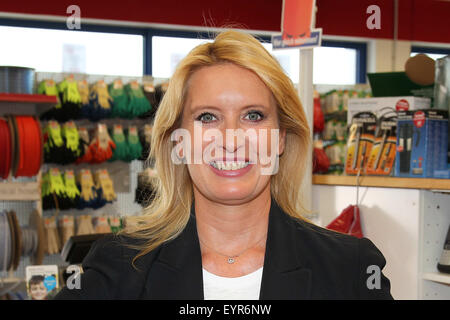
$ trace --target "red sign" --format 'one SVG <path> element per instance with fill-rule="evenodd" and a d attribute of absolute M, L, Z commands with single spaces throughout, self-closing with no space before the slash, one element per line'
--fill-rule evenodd
<path fill-rule="evenodd" d="M 409 105 L 408 101 L 404 99 L 400 99 L 396 104 L 396 110 L 399 111 L 404 111 L 409 110 Z"/>
<path fill-rule="evenodd" d="M 424 126 L 425 122 L 425 113 L 422 111 L 418 111 L 414 113 L 413 120 L 415 127 L 420 128 Z"/>
<path fill-rule="evenodd" d="M 312 25 L 312 19 L 314 12 L 315 4 L 315 0 L 284 0 L 283 3 L 282 32 L 282 36 L 283 40 L 291 40 L 299 44 L 300 39 L 304 39 L 305 42 L 310 36 Z"/>

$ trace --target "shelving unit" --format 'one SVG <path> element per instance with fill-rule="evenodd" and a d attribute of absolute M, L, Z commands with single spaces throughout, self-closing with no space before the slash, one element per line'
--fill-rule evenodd
<path fill-rule="evenodd" d="M 19 103 L 43 104 L 56 104 L 57 102 L 57 97 L 55 96 L 50 96 L 39 94 L 18 94 L 4 93 L 0 93 L 0 102 Z"/>
<path fill-rule="evenodd" d="M 41 188 L 41 179 L 42 173 L 41 169 L 36 176 L 31 178 L 25 178 L 21 177 L 16 179 L 10 176 L 7 180 L 0 180 L 0 201 L 7 203 L 6 207 L 12 206 L 17 207 L 30 206 L 26 203 L 31 201 L 30 207 L 34 207 L 41 216 L 43 215 L 42 209 Z M 22 115 L 33 115 L 35 116 L 41 112 L 54 106 L 58 101 L 56 96 L 50 96 L 35 94 L 20 94 L 0 93 L 0 116 L 5 114 Z M 8 276 L 0 279 L 0 285 L 13 287 L 24 282 L 24 278 L 18 277 L 14 271 L 8 271 Z M 28 221 L 28 217 L 24 217 L 18 216 L 20 222 L 21 219 Z"/>
<path fill-rule="evenodd" d="M 320 225 L 325 226 L 330 222 L 347 206 L 356 202 L 356 186 L 360 187 L 358 200 L 361 211 L 361 222 L 364 235 L 374 242 L 386 258 L 387 263 L 384 272 L 391 281 L 391 291 L 395 299 L 450 299 L 450 275 L 440 273 L 437 269 L 437 264 L 441 256 L 448 227 L 450 223 L 450 179 L 428 179 L 364 176 L 313 175 L 313 211 L 317 211 L 321 220 Z"/>
<path fill-rule="evenodd" d="M 395 188 L 416 189 L 450 191 L 450 179 L 439 179 L 417 178 L 381 177 L 383 176 L 359 176 L 359 186 L 372 187 Z M 356 186 L 358 183 L 358 178 L 355 176 L 322 175 L 313 175 L 313 184 L 320 185 Z"/>
<path fill-rule="evenodd" d="M 448 285 L 450 285 L 450 274 L 446 274 L 438 272 L 429 272 L 431 273 L 427 273 L 423 274 L 423 279 L 426 280 L 432 281 Z"/>

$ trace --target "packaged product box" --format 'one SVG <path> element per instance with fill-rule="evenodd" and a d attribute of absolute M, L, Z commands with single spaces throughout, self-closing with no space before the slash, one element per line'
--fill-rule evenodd
<path fill-rule="evenodd" d="M 436 64 L 434 90 L 434 108 L 446 110 L 450 111 L 450 56 L 447 56 L 436 60 Z M 450 167 L 450 140 L 448 146 L 447 162 Z M 450 136 L 450 124 L 448 129 L 448 133 Z"/>
<path fill-rule="evenodd" d="M 434 104 L 433 108 L 446 110 L 450 111 L 450 56 L 447 56 L 436 60 L 436 64 L 434 90 Z"/>
<path fill-rule="evenodd" d="M 395 176 L 403 177 L 449 178 L 449 172 L 447 168 L 448 123 L 448 111 L 444 110 L 428 109 L 423 110 L 409 111 L 399 111 L 397 123 L 397 150 L 395 168 Z"/>
<path fill-rule="evenodd" d="M 360 112 L 353 117 L 349 132 L 347 143 L 347 151 L 345 163 L 345 174 L 351 175 L 364 174 L 374 141 L 374 137 L 377 119 L 373 113 L 369 112 Z"/>
<path fill-rule="evenodd" d="M 377 127 L 375 131 L 374 141 L 365 170 L 366 175 L 379 175 L 388 176 L 392 174 L 395 160 L 396 150 L 396 137 L 397 115 L 387 114 L 390 116 L 378 118 Z"/>
<path fill-rule="evenodd" d="M 404 96 L 399 96 L 397 97 L 384 97 L 362 98 L 352 98 L 348 100 L 347 124 L 350 125 L 354 115 L 360 112 L 366 111 L 371 112 L 377 115 L 381 111 L 388 109 L 395 111 L 415 110 L 426 109 L 431 108 L 431 99 L 426 97 Z"/>

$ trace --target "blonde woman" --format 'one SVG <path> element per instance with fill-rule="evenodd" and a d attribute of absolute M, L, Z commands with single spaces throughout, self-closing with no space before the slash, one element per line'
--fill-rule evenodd
<path fill-rule="evenodd" d="M 383 256 L 369 239 L 359 239 L 327 230 L 305 221 L 300 214 L 299 192 L 310 145 L 308 124 L 296 91 L 278 63 L 254 37 L 235 31 L 224 31 L 217 36 L 214 42 L 203 44 L 193 49 L 178 65 L 156 115 L 152 133 L 151 157 L 155 159 L 157 178 L 154 182 L 155 198 L 141 216 L 127 220 L 127 229 L 118 236 L 103 238 L 93 246 L 84 261 L 80 289 L 63 289 L 57 298 L 66 299 L 255 299 L 390 299 L 390 282 L 381 272 L 385 264 Z M 367 272 L 375 268 L 379 273 Z"/>

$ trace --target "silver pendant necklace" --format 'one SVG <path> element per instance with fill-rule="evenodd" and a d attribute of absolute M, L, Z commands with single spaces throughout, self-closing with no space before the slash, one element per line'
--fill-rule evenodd
<path fill-rule="evenodd" d="M 199 239 L 200 242 L 205 246 L 213 251 L 217 254 L 223 256 L 227 258 L 227 263 L 229 264 L 233 264 L 236 262 L 236 258 L 237 258 L 243 254 L 250 249 L 254 247 L 258 244 L 264 239 L 266 238 L 267 234 L 265 234 L 263 238 L 262 238 L 257 242 L 253 245 L 240 252 L 241 253 L 231 256 L 227 255 L 219 252 L 207 245 L 201 240 Z"/>

